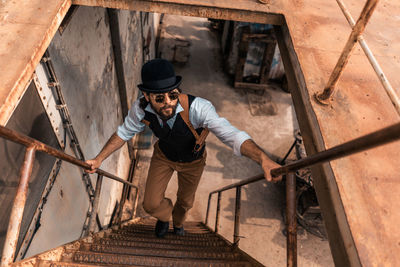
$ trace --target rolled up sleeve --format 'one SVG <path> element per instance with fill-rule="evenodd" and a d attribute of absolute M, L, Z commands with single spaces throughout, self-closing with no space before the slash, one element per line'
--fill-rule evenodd
<path fill-rule="evenodd" d="M 117 135 L 122 139 L 125 141 L 127 141 L 132 138 L 135 134 L 142 132 L 145 128 L 145 124 L 140 121 L 144 118 L 144 111 L 140 108 L 138 99 L 136 100 L 129 111 L 127 116 L 126 116 L 123 124 L 118 127 L 117 131 Z"/>
<path fill-rule="evenodd" d="M 214 107 L 211 102 L 202 98 L 196 97 L 191 106 L 190 119 L 195 128 L 202 127 L 207 127 L 211 132 L 215 134 L 220 141 L 232 148 L 235 155 L 241 156 L 240 149 L 243 142 L 251 138 L 246 132 L 238 130 L 238 129 L 230 124 L 228 120 L 218 115 Z"/>

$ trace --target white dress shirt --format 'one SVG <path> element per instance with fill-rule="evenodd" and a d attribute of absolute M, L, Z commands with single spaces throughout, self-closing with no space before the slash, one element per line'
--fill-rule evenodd
<path fill-rule="evenodd" d="M 191 104 L 189 112 L 189 119 L 195 129 L 202 127 L 207 128 L 221 140 L 225 144 L 232 148 L 233 148 L 234 154 L 240 156 L 240 148 L 243 142 L 251 138 L 246 132 L 240 131 L 229 123 L 225 118 L 220 117 L 216 112 L 215 108 L 210 101 L 199 97 L 196 97 Z M 134 103 L 128 113 L 123 124 L 118 127 L 117 134 L 120 138 L 126 141 L 130 139 L 136 134 L 142 132 L 145 128 L 145 124 L 141 122 L 145 115 L 144 110 L 139 106 L 140 102 L 138 98 Z M 178 102 L 175 115 L 166 122 L 172 130 L 177 114 L 183 110 L 182 106 Z M 150 103 L 145 109 L 147 111 L 156 115 L 159 121 L 160 125 L 162 125 L 162 120 L 151 107 Z"/>

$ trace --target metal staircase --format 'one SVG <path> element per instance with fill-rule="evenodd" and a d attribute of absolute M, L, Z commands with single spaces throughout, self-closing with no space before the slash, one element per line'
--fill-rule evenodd
<path fill-rule="evenodd" d="M 185 236 L 173 235 L 172 228 L 164 238 L 157 238 L 154 233 L 155 219 L 136 219 L 117 229 L 109 229 L 95 234 L 91 236 L 54 249 L 14 264 L 11 266 L 63 266 L 67 267 L 80 266 L 186 266 L 264 266 L 255 260 L 211 230 L 200 222 L 185 222 Z"/>

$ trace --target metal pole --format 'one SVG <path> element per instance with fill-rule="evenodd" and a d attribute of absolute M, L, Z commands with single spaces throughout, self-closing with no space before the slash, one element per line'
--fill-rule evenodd
<path fill-rule="evenodd" d="M 98 175 L 96 185 L 92 211 L 89 221 L 88 229 L 88 234 L 92 234 L 95 232 L 96 224 L 96 217 L 98 210 L 100 198 L 101 189 L 102 185 L 103 177 L 102 175 Z"/>
<path fill-rule="evenodd" d="M 209 212 L 211 200 L 212 194 L 210 193 L 208 197 L 208 203 L 207 208 L 205 221 L 205 225 L 208 225 Z"/>
<path fill-rule="evenodd" d="M 372 66 L 380 81 L 382 85 L 385 89 L 399 115 L 400 115 L 400 99 L 389 82 L 386 76 L 368 46 L 362 35 L 360 35 L 358 41 L 363 50 Z M 353 29 L 355 25 L 355 22 L 352 17 L 350 13 L 347 9 L 344 3 L 340 0 L 336 0 L 339 6 L 343 12 L 348 22 Z"/>
<path fill-rule="evenodd" d="M 390 126 L 372 133 L 350 141 L 345 143 L 307 157 L 287 165 L 277 168 L 271 170 L 271 175 L 275 177 L 306 167 L 340 158 L 352 154 L 376 147 L 399 139 L 400 137 L 400 123 Z"/>
<path fill-rule="evenodd" d="M 295 174 L 292 172 L 286 176 L 286 218 L 287 240 L 287 267 L 297 267 L 297 232 L 296 209 L 296 179 Z"/>
<path fill-rule="evenodd" d="M 132 218 L 136 217 L 136 213 L 138 204 L 139 194 L 139 190 L 136 186 L 135 191 L 136 191 L 135 196 L 134 206 L 133 211 Z"/>
<path fill-rule="evenodd" d="M 319 103 L 324 104 L 329 104 L 328 100 L 333 93 L 336 85 L 344 69 L 347 64 L 350 55 L 353 50 L 358 39 L 364 30 L 366 25 L 368 22 L 376 7 L 379 0 L 367 0 L 367 1 L 362 11 L 360 16 L 351 33 L 346 44 L 338 61 L 330 77 L 326 87 L 322 93 L 317 93 L 315 96 Z"/>
<path fill-rule="evenodd" d="M 238 246 L 240 238 L 239 234 L 240 232 L 240 220 L 241 202 L 241 187 L 237 187 L 236 190 L 235 212 L 234 234 L 234 239 L 233 239 L 235 247 L 236 246 Z"/>
<path fill-rule="evenodd" d="M 287 158 L 295 146 L 297 142 L 297 141 L 296 137 L 293 143 L 288 151 L 281 161 L 278 163 L 282 165 L 283 163 L 284 165 Z"/>
<path fill-rule="evenodd" d="M 221 192 L 218 192 L 217 208 L 216 213 L 215 229 L 215 233 L 218 233 L 219 218 L 220 214 L 220 206 L 221 196 Z"/>
<path fill-rule="evenodd" d="M 34 146 L 26 147 L 26 150 L 23 164 L 20 170 L 20 178 L 18 187 L 16 195 L 14 201 L 11 213 L 2 255 L 1 263 L 1 267 L 9 266 L 13 262 L 15 255 L 21 224 L 28 191 L 29 181 L 32 171 L 35 155 L 36 150 Z"/>

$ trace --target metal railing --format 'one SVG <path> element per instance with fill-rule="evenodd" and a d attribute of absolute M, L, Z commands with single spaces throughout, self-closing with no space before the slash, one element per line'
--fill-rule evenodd
<path fill-rule="evenodd" d="M 287 243 L 287 266 L 297 266 L 297 238 L 296 205 L 296 182 L 295 171 L 307 167 L 340 158 L 369 149 L 400 139 L 400 122 L 388 127 L 350 141 L 291 163 L 271 170 L 271 174 L 274 178 L 286 173 L 286 213 Z M 236 196 L 233 241 L 234 246 L 238 246 L 239 240 L 240 209 L 241 191 L 242 186 L 259 181 L 264 179 L 264 175 L 262 174 L 224 187 L 214 191 L 210 192 L 208 199 L 208 204 L 206 213 L 205 224 L 208 225 L 208 220 L 212 195 L 218 193 L 215 224 L 215 232 L 218 233 L 218 229 L 220 213 L 221 192 L 236 188 Z"/>
<path fill-rule="evenodd" d="M 9 223 L 1 260 L 1 267 L 9 266 L 13 261 L 15 256 L 20 228 L 28 190 L 28 185 L 33 166 L 36 151 L 40 151 L 88 170 L 90 170 L 91 166 L 85 162 L 80 160 L 61 151 L 34 139 L 10 129 L 0 126 L 0 136 L 16 143 L 26 146 L 25 157 L 20 172 L 20 179 L 10 216 Z M 97 168 L 96 173 L 98 174 L 96 186 L 93 203 L 93 211 L 89 220 L 89 233 L 94 233 L 96 225 L 96 216 L 98 208 L 103 177 L 106 177 L 132 187 L 136 189 L 135 195 L 133 215 L 134 217 L 137 208 L 139 193 L 139 188 L 135 185 L 103 170 Z"/>
<path fill-rule="evenodd" d="M 362 35 L 363 32 L 377 5 L 380 0 L 367 0 L 365 5 L 356 23 L 342 0 L 336 0 L 343 13 L 352 29 L 352 31 L 350 35 L 339 59 L 335 67 L 323 92 L 318 93 L 314 96 L 318 102 L 325 105 L 329 104 L 329 100 L 334 92 L 337 83 L 342 73 L 357 42 L 358 41 L 373 68 L 386 92 L 399 115 L 400 115 L 400 99 L 389 82 L 387 78 L 379 64 L 372 53 Z"/>

